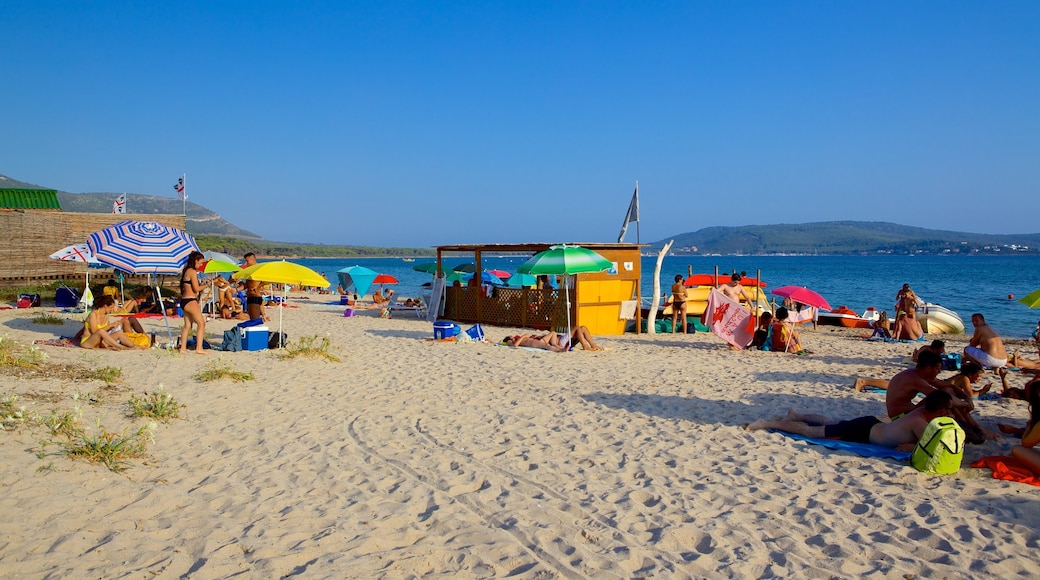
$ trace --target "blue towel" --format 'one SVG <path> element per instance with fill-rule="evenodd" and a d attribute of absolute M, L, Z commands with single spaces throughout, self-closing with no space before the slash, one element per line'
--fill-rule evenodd
<path fill-rule="evenodd" d="M 894 459 L 898 461 L 909 461 L 911 452 L 899 451 L 891 448 L 864 443 L 857 443 L 831 439 L 815 439 L 796 434 L 773 430 L 770 431 L 781 434 L 794 439 L 805 441 L 809 443 L 826 447 L 832 449 L 849 451 L 865 457 L 887 458 Z"/>

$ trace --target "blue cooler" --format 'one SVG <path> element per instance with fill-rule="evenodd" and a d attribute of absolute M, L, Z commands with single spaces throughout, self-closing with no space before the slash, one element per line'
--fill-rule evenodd
<path fill-rule="evenodd" d="M 265 326 L 252 326 L 243 329 L 244 333 L 243 342 L 243 350 L 250 351 L 258 351 L 268 349 L 269 333 L 269 329 Z"/>
<path fill-rule="evenodd" d="M 340 299 L 339 303 L 342 305 L 347 305 L 349 302 L 350 297 L 347 295 L 340 295 Z"/>
<path fill-rule="evenodd" d="M 451 339 L 459 334 L 461 330 L 455 323 L 440 321 L 434 323 L 433 331 L 434 333 L 434 339 L 439 340 Z"/>

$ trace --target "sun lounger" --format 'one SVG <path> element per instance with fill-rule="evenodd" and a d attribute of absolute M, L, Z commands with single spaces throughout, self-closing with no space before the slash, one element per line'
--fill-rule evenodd
<path fill-rule="evenodd" d="M 401 303 L 393 302 L 386 306 L 391 312 L 415 312 L 417 318 L 423 318 L 427 313 L 425 302 L 417 306 L 407 306 Z"/>

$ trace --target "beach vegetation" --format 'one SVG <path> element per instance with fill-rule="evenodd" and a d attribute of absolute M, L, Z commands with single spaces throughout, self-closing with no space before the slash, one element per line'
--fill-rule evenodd
<path fill-rule="evenodd" d="M 209 362 L 193 375 L 193 378 L 201 382 L 207 382 L 226 378 L 230 379 L 234 382 L 242 382 L 255 379 L 253 373 L 249 372 L 234 371 L 229 364 L 219 357 L 218 359 Z"/>
<path fill-rule="evenodd" d="M 131 396 L 128 403 L 133 417 L 146 417 L 167 422 L 171 419 L 180 417 L 180 410 L 185 406 L 176 401 L 172 395 L 164 391 L 164 387 L 160 385 L 157 391 L 142 397 Z"/>
<path fill-rule="evenodd" d="M 297 244 L 250 238 L 196 234 L 195 239 L 200 248 L 219 251 L 235 256 L 242 256 L 249 251 L 261 256 L 296 257 L 368 257 L 401 256 L 432 257 L 436 255 L 435 251 L 429 248 L 350 246 L 315 244 Z"/>
<path fill-rule="evenodd" d="M 102 381 L 108 384 L 111 384 L 119 381 L 122 376 L 122 368 L 111 366 L 104 366 L 96 369 L 90 369 L 85 372 L 86 378 Z"/>
<path fill-rule="evenodd" d="M 17 429 L 26 423 L 26 406 L 17 404 L 19 400 L 17 395 L 11 394 L 0 396 L 0 430 L 8 431 Z"/>
<path fill-rule="evenodd" d="M 65 318 L 42 310 L 35 313 L 31 320 L 34 324 L 57 325 L 63 325 L 65 321 Z"/>
<path fill-rule="evenodd" d="M 281 357 L 283 359 L 291 359 L 303 356 L 304 357 L 322 358 L 330 362 L 341 362 L 341 359 L 330 351 L 331 342 L 328 336 L 321 337 L 316 336 L 302 336 L 296 342 L 287 344 L 285 350 Z"/>
<path fill-rule="evenodd" d="M 82 413 L 78 406 L 71 411 L 67 410 L 62 411 L 56 410 L 52 410 L 48 415 L 39 417 L 36 422 L 47 429 L 51 435 L 60 435 L 69 438 L 75 437 L 81 429 L 79 421 Z"/>
<path fill-rule="evenodd" d="M 30 347 L 25 347 L 13 341 L 6 337 L 0 337 L 0 367 L 9 368 L 25 368 L 36 367 L 42 364 L 46 356 L 40 349 L 34 346 Z"/>
<path fill-rule="evenodd" d="M 73 286 L 80 283 L 63 280 L 55 280 L 37 284 L 0 288 L 0 302 L 16 302 L 21 294 L 38 294 L 42 296 L 54 293 L 56 289 L 64 285 Z"/>
<path fill-rule="evenodd" d="M 60 443 L 64 455 L 72 459 L 81 459 L 102 464 L 112 471 L 118 473 L 122 471 L 129 460 L 144 456 L 148 442 L 154 441 L 155 422 L 133 430 L 129 427 L 118 433 L 109 431 L 101 423 L 99 417 L 92 431 L 78 430 L 69 441 Z"/>

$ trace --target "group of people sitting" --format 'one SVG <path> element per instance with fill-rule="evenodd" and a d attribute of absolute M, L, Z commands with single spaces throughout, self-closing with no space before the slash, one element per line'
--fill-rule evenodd
<path fill-rule="evenodd" d="M 790 315 L 787 307 L 778 307 L 775 314 L 766 311 L 760 316 L 758 325 L 749 348 L 756 348 L 760 350 L 779 352 L 787 352 L 802 355 L 812 354 L 804 347 L 800 334 L 788 320 Z"/>

